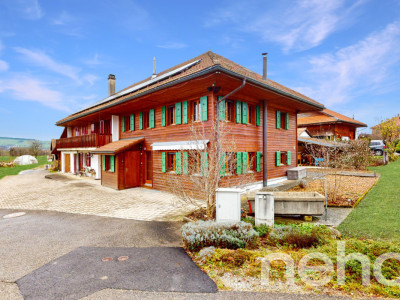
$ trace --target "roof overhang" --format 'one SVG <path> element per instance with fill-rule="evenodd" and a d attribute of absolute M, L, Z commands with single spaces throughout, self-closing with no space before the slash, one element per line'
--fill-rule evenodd
<path fill-rule="evenodd" d="M 209 140 L 193 140 L 189 141 L 185 141 L 165 142 L 160 142 L 154 143 L 151 145 L 154 151 L 155 150 L 204 150 Z"/>
<path fill-rule="evenodd" d="M 140 143 L 144 141 L 144 137 L 136 137 L 138 138 L 124 139 L 123 139 L 107 144 L 92 151 L 91 152 L 92 154 L 109 155 L 114 155 L 124 151 L 127 150 L 135 145 Z"/>
<path fill-rule="evenodd" d="M 71 121 L 106 109 L 111 107 L 125 103 L 132 100 L 149 94 L 184 82 L 197 78 L 210 73 L 219 71 L 240 79 L 244 79 L 248 82 L 275 93 L 292 99 L 292 100 L 312 106 L 320 110 L 325 109 L 324 105 L 315 103 L 308 100 L 291 94 L 262 82 L 250 78 L 237 73 L 233 71 L 227 69 L 219 65 L 214 65 L 204 69 L 197 72 L 164 84 L 126 98 L 120 101 L 114 102 L 109 103 L 109 104 L 76 116 L 71 116 L 71 118 L 68 118 L 61 122 L 56 122 L 56 125 L 60 126 L 63 124 Z M 105 104 L 103 102 L 97 105 Z"/>
<path fill-rule="evenodd" d="M 332 142 L 323 140 L 319 140 L 314 138 L 302 138 L 298 137 L 298 141 L 301 142 L 308 144 L 312 144 L 317 145 L 334 148 L 349 147 L 349 145 L 344 143 Z"/>

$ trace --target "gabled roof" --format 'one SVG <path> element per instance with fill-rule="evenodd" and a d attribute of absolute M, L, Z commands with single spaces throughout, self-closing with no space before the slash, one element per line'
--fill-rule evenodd
<path fill-rule="evenodd" d="M 304 131 L 309 137 L 312 137 L 311 133 L 308 131 L 306 127 L 302 127 L 304 128 L 297 128 L 297 136 L 300 137 L 302 133 L 303 135 Z"/>
<path fill-rule="evenodd" d="M 349 147 L 349 144 L 329 140 L 313 138 L 300 138 L 299 136 L 298 141 L 306 144 L 313 144 L 322 146 L 335 148 L 340 147 Z"/>
<path fill-rule="evenodd" d="M 246 77 L 247 80 L 270 90 L 316 107 L 322 109 L 324 106 L 320 103 L 300 93 L 286 87 L 276 82 L 269 79 L 263 80 L 261 75 L 254 72 L 215 53 L 209 51 L 196 57 L 164 71 L 158 74 L 155 78 L 149 77 L 124 89 L 117 93 L 100 101 L 89 107 L 73 114 L 55 123 L 60 125 L 66 122 L 89 114 L 130 100 L 134 98 L 181 82 L 187 80 L 218 70 L 225 72 L 230 73 L 239 77 Z"/>
<path fill-rule="evenodd" d="M 335 123 L 340 122 L 349 123 L 357 127 L 367 127 L 366 124 L 348 117 L 333 111 L 325 108 L 321 111 L 303 114 L 299 114 L 297 119 L 298 123 L 298 126 L 302 126 L 319 124 L 328 123 Z"/>

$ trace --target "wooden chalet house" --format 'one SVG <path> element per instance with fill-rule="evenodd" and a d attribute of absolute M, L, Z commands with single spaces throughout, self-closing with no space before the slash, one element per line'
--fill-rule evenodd
<path fill-rule="evenodd" d="M 323 105 L 297 92 L 266 78 L 266 59 L 264 55 L 264 72 L 263 76 L 249 70 L 215 53 L 209 51 L 201 55 L 119 91 L 114 93 L 115 77 L 110 74 L 109 81 L 110 96 L 57 122 L 56 125 L 66 127 L 53 152 L 58 152 L 61 162 L 61 171 L 76 173 L 79 169 L 89 166 L 95 170 L 96 176 L 103 185 L 116 189 L 122 189 L 141 186 L 162 190 L 169 190 L 166 179 L 170 173 L 180 176 L 186 176 L 183 159 L 181 153 L 195 144 L 202 149 L 211 144 L 210 138 L 199 141 L 190 141 L 190 127 L 195 122 L 210 130 L 219 110 L 218 122 L 226 122 L 231 128 L 230 132 L 237 142 L 236 156 L 238 161 L 238 166 L 247 164 L 250 158 L 254 158 L 254 163 L 255 183 L 266 185 L 268 181 L 285 177 L 288 169 L 297 166 L 297 114 L 324 109 Z M 239 169 L 226 177 L 240 177 L 241 173 Z M 207 155 L 201 156 L 202 164 L 207 164 Z M 224 176 L 221 181 L 221 186 L 226 186 L 228 182 Z M 217 105 L 217 100 L 229 95 Z"/>
<path fill-rule="evenodd" d="M 357 128 L 362 127 L 367 127 L 367 125 L 361 122 L 348 117 L 333 111 L 325 108 L 321 111 L 317 111 L 305 113 L 300 113 L 298 116 L 298 128 L 306 128 L 311 135 L 315 138 L 326 138 L 332 140 L 342 139 L 345 140 L 354 140 L 356 137 L 356 132 Z"/>

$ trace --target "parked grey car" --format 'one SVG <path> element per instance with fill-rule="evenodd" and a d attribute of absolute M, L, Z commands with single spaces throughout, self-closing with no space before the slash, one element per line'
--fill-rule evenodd
<path fill-rule="evenodd" d="M 383 141 L 381 140 L 371 140 L 370 144 L 369 145 L 370 149 L 374 152 L 376 156 L 380 156 L 383 155 L 383 151 L 386 147 Z"/>

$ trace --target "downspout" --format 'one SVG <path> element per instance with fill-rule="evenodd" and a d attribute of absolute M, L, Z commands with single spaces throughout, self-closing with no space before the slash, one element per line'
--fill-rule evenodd
<path fill-rule="evenodd" d="M 266 187 L 267 185 L 268 176 L 268 172 L 267 153 L 267 129 L 268 121 L 267 114 L 268 110 L 267 106 L 267 102 L 268 101 L 264 100 L 263 107 L 263 186 Z"/>

